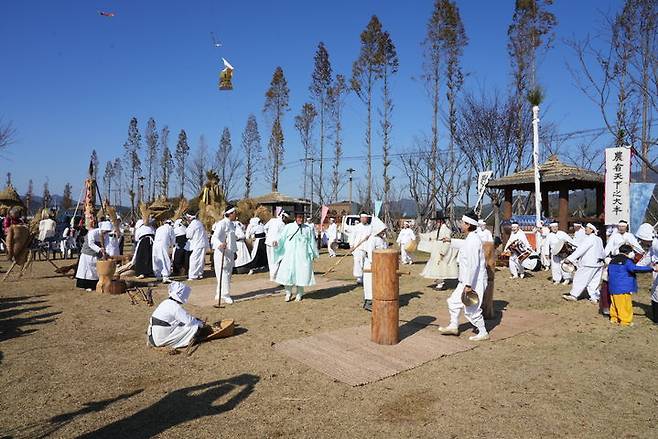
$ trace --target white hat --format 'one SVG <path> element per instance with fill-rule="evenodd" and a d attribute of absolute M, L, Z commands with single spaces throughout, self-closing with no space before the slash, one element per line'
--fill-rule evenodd
<path fill-rule="evenodd" d="M 191 292 L 191 288 L 182 282 L 175 281 L 170 284 L 168 289 L 169 297 L 183 304 L 187 302 Z"/>
<path fill-rule="evenodd" d="M 591 223 L 587 223 L 586 227 L 590 229 L 595 233 L 598 233 L 598 229 Z"/>
<path fill-rule="evenodd" d="M 99 223 L 99 229 L 102 231 L 107 232 L 111 232 L 113 229 L 112 223 L 109 221 L 103 221 Z"/>
<path fill-rule="evenodd" d="M 639 239 L 646 241 L 650 241 L 653 239 L 654 235 L 654 229 L 652 225 L 648 223 L 644 223 L 639 226 L 639 227 L 636 233 L 636 237 Z"/>

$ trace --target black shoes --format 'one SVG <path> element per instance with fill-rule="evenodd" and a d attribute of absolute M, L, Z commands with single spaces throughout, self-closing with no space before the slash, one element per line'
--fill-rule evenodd
<path fill-rule="evenodd" d="M 371 312 L 372 310 L 372 300 L 364 300 L 363 307 L 364 310 Z"/>

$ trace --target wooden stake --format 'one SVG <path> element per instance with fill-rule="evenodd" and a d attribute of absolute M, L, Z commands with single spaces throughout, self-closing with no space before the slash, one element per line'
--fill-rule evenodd
<path fill-rule="evenodd" d="M 390 345 L 399 343 L 399 276 L 398 272 L 399 264 L 399 251 L 392 249 L 376 250 L 373 253 L 372 272 L 373 280 L 372 284 L 373 290 L 373 296 L 371 328 L 371 340 L 377 344 Z"/>
<path fill-rule="evenodd" d="M 485 319 L 489 320 L 495 318 L 495 312 L 493 304 L 494 288 L 495 265 L 496 265 L 495 249 L 492 242 L 485 242 L 482 244 L 486 262 L 486 268 L 488 279 L 486 288 L 483 296 L 482 307 L 482 312 Z"/>

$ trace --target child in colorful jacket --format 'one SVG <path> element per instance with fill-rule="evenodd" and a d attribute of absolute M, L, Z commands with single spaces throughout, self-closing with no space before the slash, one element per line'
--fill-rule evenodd
<path fill-rule="evenodd" d="M 652 266 L 638 266 L 633 261 L 633 250 L 630 245 L 624 244 L 619 249 L 619 254 L 612 257 L 612 259 L 608 267 L 608 290 L 611 298 L 610 313 L 610 322 L 624 326 L 632 326 L 633 313 L 632 294 L 637 292 L 638 288 L 636 273 L 655 271 Z"/>

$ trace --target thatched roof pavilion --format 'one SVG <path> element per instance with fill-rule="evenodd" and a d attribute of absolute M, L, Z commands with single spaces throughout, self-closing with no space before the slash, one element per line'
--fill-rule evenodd
<path fill-rule="evenodd" d="M 306 209 L 306 206 L 310 205 L 310 202 L 306 200 L 295 198 L 276 192 L 272 192 L 258 197 L 254 197 L 253 200 L 259 205 L 267 207 L 271 209 L 273 215 L 277 214 L 275 213 L 276 207 L 281 207 L 289 212 L 298 209 Z"/>
<path fill-rule="evenodd" d="M 540 176 L 542 195 L 542 214 L 549 217 L 549 192 L 559 192 L 559 210 L 558 219 L 561 230 L 568 230 L 569 223 L 572 219 L 569 215 L 569 191 L 573 190 L 592 189 L 596 191 L 596 213 L 597 219 L 603 212 L 604 175 L 585 169 L 562 163 L 555 155 L 550 157 L 547 161 L 540 165 Z M 487 187 L 504 190 L 503 215 L 504 219 L 512 218 L 513 190 L 534 192 L 534 167 L 488 182 Z"/>

